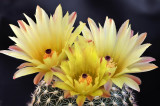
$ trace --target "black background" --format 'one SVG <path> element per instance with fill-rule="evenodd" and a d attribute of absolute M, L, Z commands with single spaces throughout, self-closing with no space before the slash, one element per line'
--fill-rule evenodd
<path fill-rule="evenodd" d="M 116 24 L 118 30 L 120 26 L 125 20 L 130 19 L 130 22 L 135 33 L 140 32 L 138 33 L 147 32 L 148 34 L 147 38 L 145 41 L 146 43 L 150 43 L 153 45 L 143 54 L 146 56 L 152 56 L 158 60 L 154 63 L 159 66 L 159 60 L 160 24 L 160 0 L 94 0 L 96 1 L 90 0 L 0 0 L 0 50 L 7 49 L 9 45 L 15 44 L 7 37 L 14 35 L 8 24 L 12 24 L 17 25 L 17 20 L 22 20 L 22 19 L 26 21 L 22 13 L 26 13 L 28 15 L 33 19 L 34 19 L 35 10 L 37 5 L 40 5 L 48 14 L 53 13 L 58 4 L 61 4 L 64 12 L 68 11 L 70 12 L 76 11 L 78 15 L 75 25 L 76 27 L 79 23 L 79 21 L 87 22 L 87 18 L 90 17 L 95 20 L 96 23 L 100 23 L 103 25 L 106 16 L 113 18 Z M 16 67 L 24 61 L 19 60 L 0 54 L 0 106 L 25 106 L 28 101 L 29 103 L 31 94 L 34 90 L 35 86 L 32 82 L 35 75 L 31 75 L 14 80 L 12 78 L 15 71 L 16 73 Z M 135 74 L 142 79 L 141 92 L 139 93 L 135 92 L 136 94 L 136 99 L 139 106 L 160 106 L 159 96 L 160 96 L 159 86 L 160 82 L 160 75 L 159 68 L 150 72 L 145 73 Z"/>

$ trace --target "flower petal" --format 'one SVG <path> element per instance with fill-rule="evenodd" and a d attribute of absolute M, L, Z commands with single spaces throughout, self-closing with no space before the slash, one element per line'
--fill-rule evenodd
<path fill-rule="evenodd" d="M 93 101 L 94 97 L 92 96 L 87 96 L 87 97 L 89 101 Z"/>
<path fill-rule="evenodd" d="M 54 72 L 58 72 L 63 74 L 65 73 L 61 70 L 62 69 L 57 67 L 53 67 L 50 69 Z"/>
<path fill-rule="evenodd" d="M 36 86 L 43 77 L 45 73 L 46 72 L 39 72 L 34 79 L 34 81 L 33 81 Z"/>
<path fill-rule="evenodd" d="M 142 44 L 145 39 L 147 35 L 147 33 L 141 33 L 143 34 L 139 35 L 136 45 L 138 45 Z"/>
<path fill-rule="evenodd" d="M 137 47 L 129 56 L 126 60 L 123 66 L 123 67 L 127 67 L 131 65 L 140 60 L 140 58 L 139 58 L 151 44 L 144 44 L 142 45 Z"/>
<path fill-rule="evenodd" d="M 93 96 L 101 96 L 103 94 L 102 90 L 97 90 L 89 95 Z"/>
<path fill-rule="evenodd" d="M 141 84 L 141 82 L 140 78 L 137 77 L 132 75 L 127 74 L 124 76 L 131 78 L 133 80 L 139 85 Z"/>
<path fill-rule="evenodd" d="M 112 81 L 110 80 L 108 81 L 107 82 L 104 86 L 104 88 L 106 91 L 110 91 L 110 90 L 112 87 Z"/>
<path fill-rule="evenodd" d="M 7 50 L 4 50 L 0 51 L 0 53 L 2 53 L 9 56 L 23 60 L 30 61 L 30 58 L 25 54 L 21 52 L 11 51 Z"/>
<path fill-rule="evenodd" d="M 66 81 L 67 79 L 65 75 L 61 73 L 57 72 L 53 72 L 54 75 L 63 81 Z"/>
<path fill-rule="evenodd" d="M 146 63 L 142 64 L 138 63 L 136 64 L 135 64 L 129 67 L 130 68 L 136 68 L 140 70 L 139 72 L 145 72 L 158 68 L 158 66 L 154 65 L 156 64 Z M 134 70 L 133 69 L 133 71 L 134 71 Z"/>
<path fill-rule="evenodd" d="M 40 23 L 42 19 L 42 8 L 41 10 L 40 6 L 37 6 L 36 10 L 36 14 L 35 15 L 37 23 Z"/>
<path fill-rule="evenodd" d="M 53 78 L 53 72 L 51 71 L 49 72 L 47 72 L 44 77 L 44 81 L 49 85 L 51 82 Z"/>
<path fill-rule="evenodd" d="M 80 94 L 79 93 L 72 91 L 70 91 L 70 93 L 72 96 L 76 95 Z"/>
<path fill-rule="evenodd" d="M 62 18 L 62 8 L 60 4 L 59 4 L 55 11 L 54 16 L 55 22 L 56 20 L 58 24 L 61 20 Z"/>
<path fill-rule="evenodd" d="M 22 49 L 15 45 L 12 45 L 11 47 L 10 45 L 8 49 L 14 51 L 24 51 Z"/>
<path fill-rule="evenodd" d="M 83 106 L 84 102 L 86 98 L 86 96 L 80 95 L 79 95 L 76 100 L 76 101 L 78 105 L 79 106 Z"/>
<path fill-rule="evenodd" d="M 123 85 L 124 84 L 128 85 L 128 86 L 137 91 L 140 92 L 140 89 L 138 85 L 135 81 L 130 78 L 125 76 L 126 75 L 121 75 L 121 76 L 114 78 L 112 78 L 113 83 L 115 84 L 122 89 Z"/>
<path fill-rule="evenodd" d="M 64 98 L 68 98 L 72 96 L 71 95 L 69 91 L 65 91 L 64 94 Z"/>
<path fill-rule="evenodd" d="M 72 88 L 63 82 L 55 82 L 55 84 L 54 85 L 59 88 L 65 90 L 69 90 L 70 91 L 71 90 L 72 92 Z"/>
<path fill-rule="evenodd" d="M 103 92 L 102 97 L 109 98 L 111 96 L 110 92 L 105 90 L 106 89 L 102 89 Z"/>
<path fill-rule="evenodd" d="M 19 20 L 18 23 L 21 28 L 26 31 L 26 28 L 22 20 Z"/>
<path fill-rule="evenodd" d="M 83 30 L 82 31 L 84 37 L 89 41 L 89 40 L 93 40 L 93 37 L 89 29 L 85 26 Z"/>
<path fill-rule="evenodd" d="M 156 58 L 150 57 L 141 57 L 141 61 L 140 59 L 137 63 L 148 63 L 156 60 L 154 59 Z"/>
<path fill-rule="evenodd" d="M 17 69 L 21 69 L 21 68 L 35 66 L 33 65 L 35 64 L 26 62 L 24 63 L 23 63 L 17 67 Z"/>
<path fill-rule="evenodd" d="M 75 30 L 72 34 L 68 42 L 68 45 L 71 46 L 76 39 L 77 37 L 81 32 L 85 26 L 85 23 L 80 22 L 80 24 Z"/>
<path fill-rule="evenodd" d="M 76 19 L 77 15 L 76 11 L 75 13 L 74 11 L 69 17 L 69 22 L 71 25 L 71 27 L 74 23 Z"/>
<path fill-rule="evenodd" d="M 36 68 L 30 67 L 25 67 L 27 68 L 23 68 L 19 70 L 14 74 L 13 79 L 15 79 L 19 77 L 20 77 L 31 74 L 36 73 L 42 71 Z"/>

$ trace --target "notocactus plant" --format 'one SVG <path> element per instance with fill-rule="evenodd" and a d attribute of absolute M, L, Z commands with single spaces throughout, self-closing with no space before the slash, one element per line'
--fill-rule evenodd
<path fill-rule="evenodd" d="M 85 23 L 81 22 L 79 26 L 74 29 L 74 23 L 77 16 L 76 11 L 69 15 L 68 11 L 63 17 L 63 12 L 60 4 L 56 9 L 54 14 L 49 17 L 45 11 L 38 5 L 35 14 L 36 23 L 29 17 L 25 14 L 28 24 L 21 20 L 18 20 L 19 28 L 13 25 L 10 25 L 13 31 L 16 35 L 16 37 L 10 37 L 15 43 L 15 45 L 10 46 L 8 50 L 1 50 L 0 52 L 7 55 L 26 61 L 16 68 L 20 69 L 14 74 L 13 79 L 16 79 L 23 76 L 31 74 L 37 73 L 33 81 L 36 85 L 38 84 L 37 88 L 33 94 L 32 101 L 29 105 L 38 106 L 52 106 L 76 105 L 80 106 L 87 105 L 100 105 L 102 106 L 107 105 L 122 106 L 135 105 L 135 104 L 132 92 L 127 86 L 139 92 L 140 90 L 139 85 L 141 84 L 141 80 L 137 77 L 130 74 L 149 71 L 158 67 L 151 62 L 156 60 L 151 57 L 140 57 L 144 52 L 151 44 L 142 44 L 146 37 L 147 33 L 143 33 L 139 35 L 138 33 L 134 35 L 128 20 L 123 23 L 118 32 L 116 26 L 114 20 L 107 17 L 103 27 L 100 23 L 98 27 L 95 22 L 90 18 L 88 18 L 88 23 L 89 27 L 87 27 Z M 59 79 L 53 83 L 51 79 L 55 79 L 55 78 Z"/>
<path fill-rule="evenodd" d="M 44 82 L 46 81 L 42 81 L 37 85 L 36 89 L 32 95 L 32 98 L 31 103 L 28 104 L 28 106 L 78 106 L 76 102 L 76 96 L 71 97 L 67 98 L 64 98 L 64 92 L 63 90 L 56 87 L 52 87 L 52 85 L 49 85 Z M 121 89 L 115 85 L 113 85 L 110 91 L 111 95 L 110 98 L 106 98 L 97 96 L 91 101 L 90 102 L 87 98 L 86 101 L 85 99 L 84 106 L 136 106 L 136 101 L 135 103 L 134 95 L 132 89 L 125 85 L 124 85 L 122 89 Z"/>

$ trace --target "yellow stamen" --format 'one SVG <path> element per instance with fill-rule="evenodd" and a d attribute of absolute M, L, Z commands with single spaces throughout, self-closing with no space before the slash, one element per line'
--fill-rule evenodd
<path fill-rule="evenodd" d="M 91 82 L 92 84 L 92 77 L 90 75 L 86 74 L 82 74 L 79 79 L 80 84 L 81 83 L 85 81 L 86 79 L 88 86 Z"/>
<path fill-rule="evenodd" d="M 112 68 L 116 67 L 116 63 L 112 60 L 114 59 L 110 59 L 107 63 L 107 65 L 105 65 L 109 68 Z"/>
<path fill-rule="evenodd" d="M 45 59 L 49 57 L 51 58 L 53 53 L 55 52 L 50 49 L 47 49 L 45 52 L 43 59 L 44 58 Z"/>

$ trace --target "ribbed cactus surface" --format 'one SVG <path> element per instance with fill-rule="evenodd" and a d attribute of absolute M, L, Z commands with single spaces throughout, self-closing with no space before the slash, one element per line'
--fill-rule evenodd
<path fill-rule="evenodd" d="M 79 106 L 76 103 L 76 97 L 64 98 L 64 91 L 58 88 L 54 88 L 50 85 L 48 85 L 43 81 L 41 81 L 36 88 L 36 89 L 32 95 L 32 99 L 31 103 L 28 104 L 28 106 Z M 118 88 L 117 86 L 113 85 L 111 91 L 110 89 L 111 97 L 109 98 L 100 97 L 98 96 L 93 99 L 93 101 L 89 101 L 87 98 L 85 102 L 84 101 L 84 106 L 136 106 L 136 105 L 132 91 L 132 90 L 125 85 L 124 85 L 122 89 Z"/>

